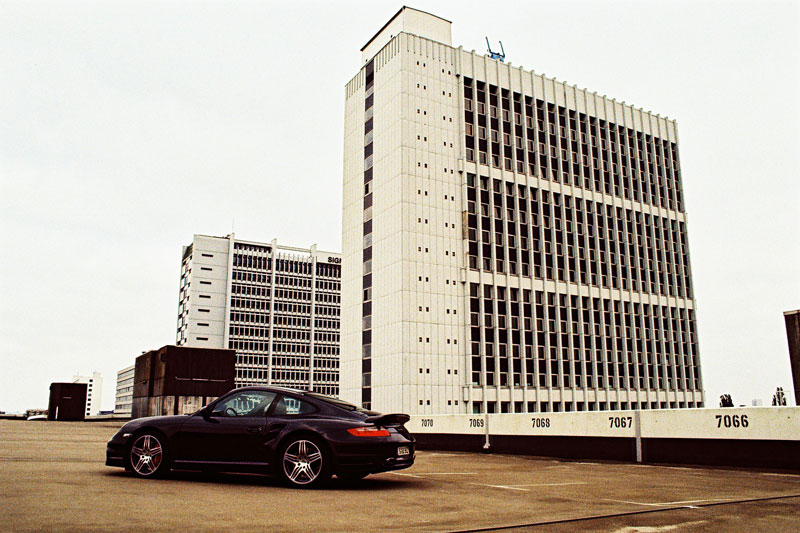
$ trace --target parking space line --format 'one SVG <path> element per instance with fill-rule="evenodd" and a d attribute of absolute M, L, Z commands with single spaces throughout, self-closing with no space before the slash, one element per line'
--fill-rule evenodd
<path fill-rule="evenodd" d="M 471 472 L 422 472 L 417 474 L 413 474 L 397 472 L 386 472 L 390 474 L 404 476 L 422 478 L 425 476 L 438 475 L 477 475 L 477 473 Z"/>
<path fill-rule="evenodd" d="M 469 483 L 472 485 L 503 489 L 521 491 L 528 492 L 528 489 L 520 488 L 512 486 L 504 485 L 485 484 L 481 483 Z"/>
<path fill-rule="evenodd" d="M 473 472 L 426 472 L 422 473 L 417 474 L 419 475 L 477 475 L 477 473 Z"/>
<path fill-rule="evenodd" d="M 529 487 L 550 486 L 555 486 L 578 485 L 585 485 L 587 482 L 559 482 L 557 483 L 548 483 L 528 484 L 508 485 L 515 487 Z"/>
<path fill-rule="evenodd" d="M 721 502 L 732 500 L 734 498 L 711 498 L 707 499 L 702 499 L 681 501 L 665 502 L 639 502 L 626 500 L 604 499 L 602 500 L 618 503 L 623 503 L 636 505 L 657 507 L 677 505 L 687 505 L 700 503 Z"/>
<path fill-rule="evenodd" d="M 653 468 L 673 470 L 680 470 L 698 474 L 705 473 L 703 469 L 699 468 L 685 467 L 674 466 L 660 465 L 636 464 L 632 464 L 627 466 L 638 468 Z"/>
<path fill-rule="evenodd" d="M 500 484 L 473 483 L 469 483 L 472 485 L 513 490 L 528 492 L 529 490 L 523 487 L 536 487 L 553 486 L 576 485 L 587 484 L 584 482 L 564 482 L 562 483 L 550 483 L 528 484 L 498 485 Z"/>

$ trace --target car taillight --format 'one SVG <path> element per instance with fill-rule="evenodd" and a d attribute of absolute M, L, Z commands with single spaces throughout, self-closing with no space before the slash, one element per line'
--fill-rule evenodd
<path fill-rule="evenodd" d="M 357 427 L 355 428 L 351 428 L 347 430 L 351 435 L 358 437 L 388 437 L 390 434 L 388 430 L 375 427 Z"/>

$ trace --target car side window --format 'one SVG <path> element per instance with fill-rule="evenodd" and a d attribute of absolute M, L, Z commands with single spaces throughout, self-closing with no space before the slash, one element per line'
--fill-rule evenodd
<path fill-rule="evenodd" d="M 264 417 L 275 397 L 277 393 L 265 391 L 243 391 L 229 397 L 215 405 L 210 416 L 219 417 Z"/>
<path fill-rule="evenodd" d="M 315 412 L 316 408 L 311 404 L 305 401 L 287 396 L 280 396 L 282 397 L 278 400 L 272 413 L 273 416 L 280 416 L 309 414 Z"/>

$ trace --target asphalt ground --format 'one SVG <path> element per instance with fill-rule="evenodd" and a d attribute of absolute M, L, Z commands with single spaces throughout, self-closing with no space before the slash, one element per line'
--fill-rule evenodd
<path fill-rule="evenodd" d="M 456 531 L 506 528 L 512 530 L 573 531 L 800 531 L 800 472 L 717 469 L 602 462 L 559 461 L 543 458 L 465 453 L 418 451 L 415 465 L 408 470 L 371 476 L 360 482 L 346 483 L 334 478 L 327 488 L 316 490 L 290 489 L 265 476 L 177 472 L 162 480 L 138 480 L 121 469 L 104 466 L 105 444 L 121 423 L 28 422 L 0 420 L 0 531 L 151 530 L 218 530 L 315 531 L 404 530 Z"/>

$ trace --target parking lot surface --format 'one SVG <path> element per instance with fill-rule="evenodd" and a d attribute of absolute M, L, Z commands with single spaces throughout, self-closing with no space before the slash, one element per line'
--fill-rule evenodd
<path fill-rule="evenodd" d="M 161 529 L 165 530 L 240 530 L 321 531 L 402 530 L 457 531 L 502 528 L 551 531 L 710 531 L 800 531 L 800 473 L 554 460 L 544 458 L 447 452 L 418 452 L 416 463 L 411 469 L 371 476 L 358 483 L 344 483 L 334 478 L 327 488 L 316 490 L 292 490 L 265 476 L 177 472 L 162 480 L 142 480 L 129 476 L 121 469 L 104 466 L 106 442 L 122 423 L 116 422 L 77 423 L 0 421 L 0 531 Z"/>

